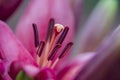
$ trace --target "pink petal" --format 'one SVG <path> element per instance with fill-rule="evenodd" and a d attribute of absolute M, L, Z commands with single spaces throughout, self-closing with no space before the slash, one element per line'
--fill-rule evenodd
<path fill-rule="evenodd" d="M 0 61 L 0 75 L 5 73 L 5 65 L 3 61 Z"/>
<path fill-rule="evenodd" d="M 76 55 L 78 56 L 74 58 L 72 62 L 70 62 L 70 64 L 63 68 L 57 75 L 58 80 L 73 80 L 76 75 L 84 66 L 94 55 L 96 53 L 92 52 L 90 52 L 88 53 Z"/>
<path fill-rule="evenodd" d="M 37 67 L 32 65 L 23 65 L 23 68 L 25 72 L 26 72 L 28 76 L 33 77 L 37 75 L 40 71 L 41 70 Z"/>
<path fill-rule="evenodd" d="M 8 74 L 7 70 L 8 72 L 8 65 L 6 61 L 2 60 L 0 60 L 0 80 L 12 80 Z"/>
<path fill-rule="evenodd" d="M 12 79 L 15 80 L 17 75 L 18 75 L 20 71 L 24 71 L 26 75 L 27 75 L 31 77 L 33 77 L 37 75 L 40 71 L 39 67 L 34 65 L 28 64 L 22 64 L 18 61 L 13 61 L 15 62 L 12 62 L 9 68 L 9 74 Z"/>
<path fill-rule="evenodd" d="M 28 6 L 18 25 L 17 29 L 17 33 L 16 31 L 18 37 L 22 42 L 24 45 L 32 55 L 33 56 L 35 57 L 36 54 L 34 54 L 35 52 L 34 42 L 34 38 L 32 26 L 32 23 L 36 23 L 38 26 L 39 36 L 40 40 L 45 40 L 48 24 L 48 22 L 50 18 L 54 18 L 56 21 L 56 23 L 60 23 L 66 26 L 69 26 L 70 27 L 70 31 L 68 37 L 67 35 L 67 40 L 64 42 L 68 42 L 68 40 L 72 40 L 73 34 L 74 29 L 73 28 L 74 23 L 73 22 L 73 16 L 69 6 L 69 4 L 67 0 L 66 1 L 62 0 L 54 0 L 50 1 L 46 0 L 32 0 Z"/>
<path fill-rule="evenodd" d="M 25 63 L 35 64 L 35 63 L 32 57 L 28 52 L 18 40 L 14 35 L 12 32 L 4 22 L 0 21 L 0 54 L 1 52 L 3 56 L 4 55 L 5 58 L 3 59 L 10 63 L 15 60 L 19 60 L 20 62 Z"/>

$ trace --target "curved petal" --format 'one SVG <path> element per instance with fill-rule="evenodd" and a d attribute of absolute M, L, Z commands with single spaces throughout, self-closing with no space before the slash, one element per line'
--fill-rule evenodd
<path fill-rule="evenodd" d="M 8 63 L 6 61 L 0 60 L 0 80 L 12 80 L 8 74 L 8 71 L 7 73 L 8 69 Z"/>
<path fill-rule="evenodd" d="M 44 80 L 56 80 L 56 77 L 54 71 L 48 68 L 46 68 L 42 70 L 38 73 L 39 74 L 35 76 L 35 80 L 41 80 L 39 79 Z"/>
<path fill-rule="evenodd" d="M 34 37 L 32 27 L 32 23 L 36 23 L 38 27 L 39 36 L 40 40 L 45 40 L 46 35 L 47 31 L 48 23 L 50 18 L 54 18 L 56 21 L 56 23 L 60 23 L 66 26 L 69 26 L 71 30 L 67 40 L 65 42 L 69 41 L 68 40 L 68 39 L 72 39 L 73 35 L 73 30 L 74 32 L 73 25 L 74 25 L 73 22 L 73 17 L 67 0 L 66 1 L 60 0 L 54 0 L 50 1 L 46 0 L 31 0 L 31 1 L 27 8 L 18 25 L 16 31 L 17 29 L 16 33 L 18 37 L 22 42 L 24 45 L 32 55 L 33 56 L 37 55 L 33 53 L 35 52 L 34 42 Z"/>
<path fill-rule="evenodd" d="M 5 20 L 9 19 L 7 18 L 10 17 L 12 14 L 20 4 L 22 1 L 23 0 L 0 0 L 0 12 L 1 10 L 0 15 L 0 19 L 5 21 Z"/>
<path fill-rule="evenodd" d="M 85 67 L 83 66 L 93 57 L 95 53 L 93 52 L 88 52 L 88 53 L 76 55 L 78 56 L 74 58 L 72 62 L 70 62 L 70 64 L 64 67 L 57 75 L 58 80 L 73 80 L 76 75 L 77 75 L 78 71 L 79 71 L 83 68 L 81 67 Z"/>
<path fill-rule="evenodd" d="M 99 46 L 101 42 L 105 37 L 111 29 L 111 25 L 114 19 L 115 15 L 116 14 L 118 5 L 117 4 L 117 0 L 109 0 L 111 1 L 105 0 L 100 0 L 100 1 L 97 6 L 96 6 L 94 10 L 90 16 L 90 17 L 87 22 L 83 28 L 85 28 L 81 31 L 83 32 L 81 34 L 79 31 L 77 41 L 75 42 L 77 42 L 75 46 L 76 46 L 74 51 L 78 53 L 79 52 L 95 51 L 98 46 Z M 78 43 L 79 40 L 79 45 Z"/>
<path fill-rule="evenodd" d="M 15 80 L 16 77 L 20 71 L 21 69 L 22 71 L 22 68 L 19 62 L 20 61 L 14 61 L 10 64 L 8 73 L 13 80 Z"/>
<path fill-rule="evenodd" d="M 0 75 L 5 73 L 5 62 L 4 61 L 0 61 Z"/>
<path fill-rule="evenodd" d="M 26 72 L 28 76 L 33 77 L 37 75 L 40 71 L 41 70 L 37 67 L 32 65 L 23 65 L 23 68 L 25 72 Z"/>
<path fill-rule="evenodd" d="M 12 32 L 4 22 L 0 21 L 0 54 L 1 52 L 3 56 L 4 55 L 5 58 L 3 59 L 10 63 L 15 60 L 19 60 L 20 62 L 25 63 L 36 64 L 34 60 L 30 54 L 29 53 L 24 47 L 18 40 L 14 35 Z"/>
<path fill-rule="evenodd" d="M 119 60 L 120 62 L 120 40 L 119 42 L 120 36 L 120 25 L 108 38 L 104 40 L 100 47 L 97 49 L 96 54 L 88 63 L 88 64 L 85 65 L 85 67 L 82 67 L 84 68 L 80 71 L 75 80 L 119 80 L 120 78 L 119 74 L 120 72 L 120 68 L 119 70 L 120 65 Z"/>
<path fill-rule="evenodd" d="M 0 74 L 0 80 L 12 80 L 9 75 L 5 75 L 3 79 Z"/>

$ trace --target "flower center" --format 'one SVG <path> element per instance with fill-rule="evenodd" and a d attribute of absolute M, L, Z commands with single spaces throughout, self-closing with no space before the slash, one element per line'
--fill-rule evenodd
<path fill-rule="evenodd" d="M 48 28 L 46 39 L 45 41 L 39 41 L 39 38 L 37 26 L 36 24 L 33 24 L 34 38 L 35 45 L 36 49 L 37 57 L 37 62 L 41 68 L 48 67 L 52 69 L 55 67 L 59 60 L 63 58 L 71 47 L 72 47 L 73 43 L 74 42 L 68 42 L 67 44 L 62 51 L 57 57 L 56 56 L 55 58 L 56 54 L 61 47 L 64 40 L 67 35 L 68 31 L 69 31 L 69 27 L 64 27 L 63 25 L 59 24 L 53 24 L 55 23 L 54 19 L 50 19 L 49 23 Z M 60 34 L 62 35 L 59 35 Z"/>

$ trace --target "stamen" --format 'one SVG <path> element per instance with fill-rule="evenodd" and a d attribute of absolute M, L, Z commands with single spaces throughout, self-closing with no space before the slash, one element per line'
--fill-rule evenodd
<path fill-rule="evenodd" d="M 51 41 L 52 36 L 54 28 L 54 23 L 55 23 L 54 19 L 51 18 L 48 25 L 48 29 L 46 38 L 46 42 L 49 41 Z"/>
<path fill-rule="evenodd" d="M 60 59 L 65 56 L 69 49 L 72 47 L 73 43 L 74 42 L 69 42 L 65 47 L 62 52 L 59 56 L 59 60 Z"/>
<path fill-rule="evenodd" d="M 61 46 L 60 44 L 57 44 L 53 49 L 48 58 L 48 62 L 49 60 L 53 60 L 53 59 L 55 56 L 58 50 Z"/>
<path fill-rule="evenodd" d="M 42 53 L 45 46 L 45 41 L 40 41 L 40 42 L 37 52 L 38 56 L 40 57 Z"/>
<path fill-rule="evenodd" d="M 34 42 L 36 48 L 39 44 L 39 37 L 38 32 L 37 25 L 33 23 L 33 27 L 34 35 Z"/>
<path fill-rule="evenodd" d="M 53 69 L 57 64 L 60 59 L 58 57 L 51 66 L 51 69 Z"/>
<path fill-rule="evenodd" d="M 71 42 L 69 42 L 65 47 L 62 52 L 59 56 L 53 63 L 51 66 L 51 69 L 53 69 L 57 64 L 60 59 L 65 56 L 69 49 L 72 47 L 73 43 Z"/>
<path fill-rule="evenodd" d="M 37 56 L 36 57 L 38 58 L 36 58 L 38 65 L 42 68 L 40 69 L 47 67 L 51 68 L 52 69 L 54 68 L 60 59 L 64 57 L 73 44 L 72 42 L 69 42 L 65 47 L 60 55 L 56 58 L 55 57 L 57 52 L 61 46 L 65 38 L 66 37 L 69 30 L 69 27 L 65 27 L 64 29 L 64 26 L 60 24 L 53 24 L 55 23 L 54 19 L 51 18 L 49 22 L 47 34 L 46 39 L 46 41 L 40 41 L 39 43 L 39 38 L 37 26 L 36 24 L 33 24 L 34 37 L 34 41 L 36 49 Z M 60 36 L 59 37 L 60 32 L 62 32 Z M 1 51 L 0 53 L 0 59 L 1 57 Z M 55 61 L 52 60 L 55 59 Z"/>
<path fill-rule="evenodd" d="M 59 38 L 56 44 L 62 44 L 62 43 L 64 40 L 68 32 L 69 28 L 70 27 L 65 27 L 65 28 Z"/>

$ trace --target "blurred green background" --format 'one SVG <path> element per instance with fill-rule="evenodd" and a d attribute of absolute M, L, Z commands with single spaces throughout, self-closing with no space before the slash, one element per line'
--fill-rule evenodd
<path fill-rule="evenodd" d="M 84 23 L 90 14 L 91 12 L 94 8 L 98 2 L 100 0 L 84 0 L 83 5 L 84 3 L 83 8 L 83 10 L 82 17 L 83 15 L 82 20 L 82 24 L 84 24 Z M 115 20 L 114 26 L 118 26 L 120 23 L 120 0 L 116 0 L 118 1 L 118 9 L 117 14 Z"/>

